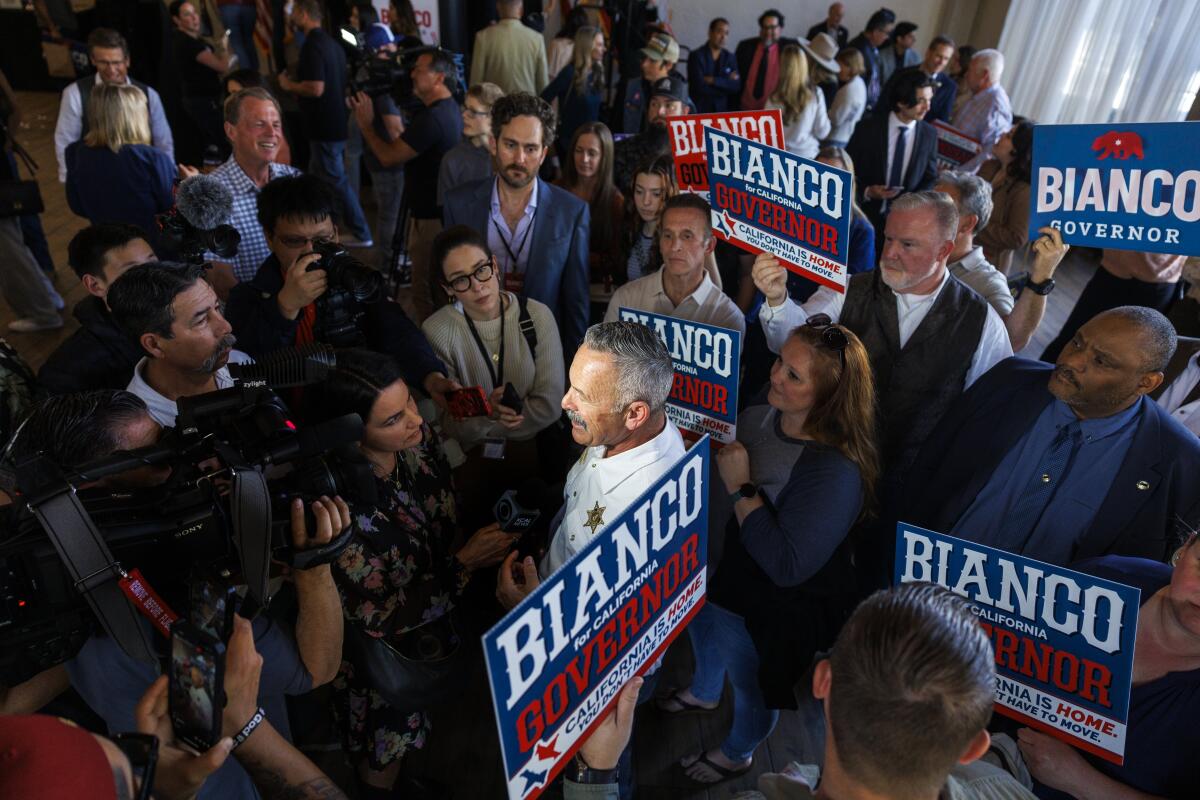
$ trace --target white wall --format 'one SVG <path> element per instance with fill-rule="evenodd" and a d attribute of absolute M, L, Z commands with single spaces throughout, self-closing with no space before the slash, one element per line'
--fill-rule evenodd
<path fill-rule="evenodd" d="M 660 15 L 669 21 L 681 45 L 691 48 L 699 47 L 706 39 L 708 22 L 713 18 L 720 16 L 730 20 L 731 30 L 727 47 L 732 51 L 739 40 L 758 35 L 757 17 L 768 8 L 776 8 L 786 16 L 784 34 L 791 37 L 803 37 L 810 27 L 826 18 L 829 0 L 760 0 L 748 3 L 743 0 L 659 0 Z M 845 17 L 842 23 L 848 30 L 851 38 L 861 32 L 871 14 L 883 5 L 897 13 L 897 21 L 909 21 L 918 25 L 917 47 L 923 53 L 928 42 L 941 31 L 936 30 L 945 0 L 873 0 L 869 2 L 851 0 L 844 2 Z"/>

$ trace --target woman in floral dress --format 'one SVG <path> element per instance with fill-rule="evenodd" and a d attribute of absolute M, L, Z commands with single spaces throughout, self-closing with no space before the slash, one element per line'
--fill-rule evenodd
<path fill-rule="evenodd" d="M 378 497 L 374 508 L 351 504 L 354 539 L 331 568 L 342 598 L 345 620 L 375 637 L 388 637 L 392 645 L 404 653 L 407 633 L 434 630 L 453 640 L 448 616 L 474 569 L 499 563 L 515 540 L 495 525 L 480 529 L 458 551 L 451 550 L 457 531 L 451 473 L 438 437 L 424 422 L 394 360 L 366 350 L 339 351 L 336 369 L 314 393 L 315 407 L 325 419 L 356 412 L 364 421 L 364 435 L 358 447 L 373 467 Z M 389 797 L 405 752 L 422 747 L 430 729 L 425 709 L 397 709 L 390 706 L 345 659 L 334 682 L 335 710 L 343 731 L 345 746 L 358 772 L 361 798 Z"/>

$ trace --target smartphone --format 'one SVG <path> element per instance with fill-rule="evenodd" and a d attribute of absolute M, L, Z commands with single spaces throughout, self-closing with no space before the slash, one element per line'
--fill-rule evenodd
<path fill-rule="evenodd" d="M 485 416 L 491 416 L 491 408 L 487 396 L 481 386 L 472 386 L 446 393 L 447 403 L 451 413 L 456 418 L 461 419 L 470 417 Z"/>
<path fill-rule="evenodd" d="M 523 409 L 523 400 L 517 392 L 511 382 L 506 382 L 503 394 L 501 400 L 501 404 L 511 409 L 517 414 L 521 414 Z"/>
<path fill-rule="evenodd" d="M 233 630 L 233 617 L 237 603 L 236 589 L 227 582 L 214 575 L 199 573 L 194 573 L 189 583 L 189 620 L 194 627 L 222 642 L 227 642 Z"/>
<path fill-rule="evenodd" d="M 225 647 L 222 642 L 187 623 L 177 622 L 171 629 L 171 652 L 169 682 L 169 713 L 176 738 L 202 754 L 219 741 L 225 699 L 223 690 Z"/>

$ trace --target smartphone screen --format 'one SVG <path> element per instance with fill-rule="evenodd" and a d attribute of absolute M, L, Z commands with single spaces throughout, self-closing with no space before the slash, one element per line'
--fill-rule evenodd
<path fill-rule="evenodd" d="M 221 641 L 227 641 L 231 632 L 235 592 L 232 586 L 212 578 L 195 576 L 190 582 L 190 620 L 193 625 L 203 632 Z"/>
<path fill-rule="evenodd" d="M 217 640 L 178 624 L 172 630 L 171 669 L 169 679 L 169 704 L 171 719 L 177 738 L 200 752 L 207 750 L 218 741 L 221 727 L 224 646 Z"/>

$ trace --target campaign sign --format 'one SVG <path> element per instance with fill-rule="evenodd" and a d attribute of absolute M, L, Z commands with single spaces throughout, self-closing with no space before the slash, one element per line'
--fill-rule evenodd
<path fill-rule="evenodd" d="M 845 292 L 851 218 L 851 174 L 711 127 L 705 129 L 713 228 L 715 235 L 753 254 L 772 253 L 789 269 L 837 291 Z"/>
<path fill-rule="evenodd" d="M 674 379 L 667 405 L 667 415 L 680 429 L 685 438 L 696 439 L 705 434 L 711 434 L 720 444 L 727 444 L 735 439 L 738 382 L 742 333 L 737 331 L 624 307 L 619 309 L 619 320 L 639 323 L 653 329 L 665 343 L 674 363 Z"/>
<path fill-rule="evenodd" d="M 707 527 L 710 463 L 709 437 L 704 437 L 626 509 L 608 519 L 597 536 L 485 634 L 483 641 L 510 799 L 538 797 L 606 714 L 624 685 L 660 657 L 703 604 L 706 591 Z"/>
<path fill-rule="evenodd" d="M 785 142 L 781 109 L 746 111 L 688 115 L 667 118 L 669 135 L 676 171 L 677 183 L 680 190 L 707 194 L 709 190 L 705 144 L 703 138 L 703 128 L 711 127 L 777 148 L 784 148 Z"/>
<path fill-rule="evenodd" d="M 931 123 L 936 131 L 937 141 L 936 160 L 939 169 L 957 169 L 978 155 L 982 148 L 980 142 L 954 127 L 940 120 L 936 120 Z"/>
<path fill-rule="evenodd" d="M 1200 255 L 1200 122 L 1170 123 L 1116 123 L 1109 125 L 1039 125 L 1034 128 L 1033 167 L 1033 194 L 1029 233 L 1031 240 L 1038 236 L 1038 229 L 1047 225 L 1060 229 L 1064 243 L 1086 246 L 1183 255 Z"/>
<path fill-rule="evenodd" d="M 940 584 L 967 598 L 993 644 L 997 673 L 995 710 L 1113 763 L 1123 764 L 1140 590 L 1057 566 L 901 523 L 897 524 L 896 583 L 920 581 Z"/>

